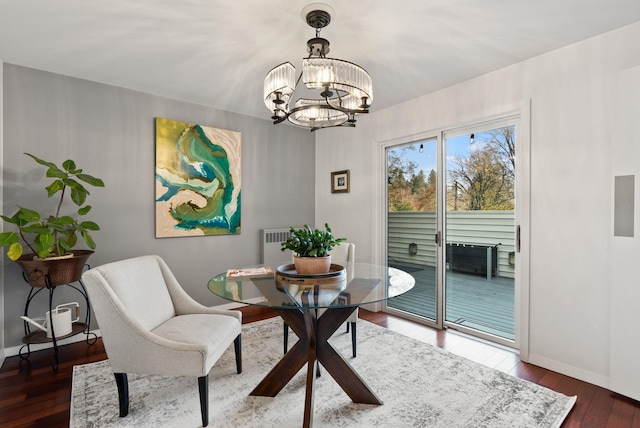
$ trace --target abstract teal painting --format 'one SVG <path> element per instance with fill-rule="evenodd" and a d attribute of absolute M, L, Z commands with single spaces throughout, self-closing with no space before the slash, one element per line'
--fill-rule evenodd
<path fill-rule="evenodd" d="M 156 117 L 156 203 L 156 238 L 168 237 L 239 234 L 241 230 L 241 133 Z"/>

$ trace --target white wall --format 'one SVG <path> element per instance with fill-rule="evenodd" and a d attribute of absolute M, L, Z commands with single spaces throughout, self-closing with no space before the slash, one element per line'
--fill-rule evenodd
<path fill-rule="evenodd" d="M 4 147 L 1 153 L 5 210 L 12 215 L 18 204 L 51 212 L 53 208 L 44 188 L 48 182 L 44 177 L 45 169 L 23 154 L 27 151 L 57 164 L 71 157 L 85 172 L 104 179 L 105 188 L 91 188 L 89 202 L 93 208 L 88 218 L 100 224 L 101 230 L 92 234 L 97 244 L 96 252 L 88 261 L 92 266 L 143 254 L 157 254 L 163 257 L 188 293 L 205 305 L 229 303 L 212 295 L 206 287 L 208 279 L 230 267 L 251 265 L 260 263 L 260 229 L 285 227 L 314 222 L 314 135 L 305 130 L 288 126 L 275 126 L 268 121 L 101 84 L 8 64 L 4 64 Z M 238 235 L 155 239 L 155 156 L 154 117 L 162 117 L 242 132 L 242 232 Z M 23 333 L 21 316 L 30 287 L 23 281 L 19 267 L 5 258 L 3 268 L 5 305 L 4 328 L 7 349 L 20 345 Z M 30 316 L 44 315 L 47 299 L 38 295 L 30 309 Z M 65 286 L 54 294 L 60 303 L 77 300 L 78 295 Z"/>
<path fill-rule="evenodd" d="M 637 282 L 633 264 L 615 263 L 615 275 L 610 253 L 612 246 L 612 154 L 635 164 L 625 169 L 638 170 L 637 142 L 612 142 L 614 122 L 612 107 L 616 102 L 612 84 L 620 72 L 640 65 L 640 22 L 630 26 L 584 41 L 384 110 L 374 112 L 362 119 L 355 130 L 337 129 L 317 132 L 316 145 L 316 225 L 328 221 L 336 231 L 358 245 L 357 257 L 360 261 L 376 259 L 381 237 L 380 205 L 384 196 L 379 145 L 383 142 L 404 138 L 431 130 L 452 127 L 491 117 L 531 101 L 531 187 L 528 197 L 531 207 L 530 234 L 530 278 L 528 350 L 530 362 L 608 388 L 610 367 L 610 329 L 619 327 L 610 323 L 610 290 L 614 281 Z M 330 171 L 351 169 L 351 194 L 331 194 L 328 183 Z M 626 349 L 640 361 L 640 334 L 628 334 Z M 638 300 L 623 299 L 617 303 L 637 313 Z M 625 104 L 633 109 L 636 125 L 640 106 L 637 102 Z M 639 256 L 637 238 L 628 238 L 635 244 L 628 250 Z M 629 82 L 634 90 L 640 87 L 640 78 Z M 640 399 L 637 385 L 635 391 L 626 393 Z M 616 367 L 624 372 L 632 367 Z"/>
<path fill-rule="evenodd" d="M 640 104 L 640 66 L 620 71 L 614 78 L 614 95 L 612 141 L 611 177 L 631 175 L 635 176 L 635 194 L 634 237 L 613 237 L 611 248 L 611 265 L 609 283 L 611 287 L 610 308 L 611 312 L 610 335 L 610 388 L 625 395 L 637 397 L 640 383 L 640 351 L 638 347 L 638 329 L 640 325 L 640 288 L 637 268 L 640 249 L 640 209 L 638 196 L 640 188 L 640 129 L 638 125 L 638 112 Z M 609 183 L 613 188 L 613 180 Z"/>

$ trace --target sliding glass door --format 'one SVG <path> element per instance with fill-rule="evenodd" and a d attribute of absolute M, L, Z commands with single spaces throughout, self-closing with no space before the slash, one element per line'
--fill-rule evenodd
<path fill-rule="evenodd" d="M 446 195 L 445 300 L 445 325 L 459 329 L 470 329 L 509 340 L 515 340 L 514 304 L 515 299 L 515 126 L 511 125 L 459 135 L 455 133 L 445 133 L 444 139 L 446 166 Z"/>
<path fill-rule="evenodd" d="M 387 306 L 407 313 L 436 322 L 438 302 L 437 279 L 437 246 L 434 238 L 437 232 L 437 217 L 436 212 L 438 195 L 437 176 L 437 139 L 433 138 L 387 149 L 388 195 L 387 213 L 388 259 L 389 265 L 411 273 L 416 279 L 416 286 L 410 291 L 389 301 Z"/>
<path fill-rule="evenodd" d="M 462 129 L 440 132 L 434 137 L 386 147 L 387 178 L 387 257 L 389 265 L 410 272 L 416 280 L 416 286 L 409 292 L 388 301 L 387 310 L 440 328 L 449 327 L 510 345 L 515 341 L 515 269 L 516 233 L 515 214 L 516 134 L 515 119 L 507 119 Z"/>

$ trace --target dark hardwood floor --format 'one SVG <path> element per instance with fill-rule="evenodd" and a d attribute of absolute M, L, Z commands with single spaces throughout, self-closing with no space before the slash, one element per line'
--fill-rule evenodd
<path fill-rule="evenodd" d="M 360 309 L 360 317 L 369 321 L 442 348 L 488 366 L 566 394 L 579 396 L 576 404 L 562 427 L 615 428 L 640 427 L 640 403 L 621 396 L 604 389 L 536 366 L 520 362 L 516 354 L 508 350 L 465 337 L 454 332 L 436 330 L 388 314 L 371 312 Z M 18 356 L 7 358 L 0 371 L 0 427 L 67 427 L 69 422 L 72 370 L 72 366 L 107 359 L 102 342 L 98 340 L 96 344 L 89 346 L 84 342 L 61 346 L 59 353 L 59 371 L 52 372 L 52 350 L 33 352 L 28 360 L 21 360 Z M 244 324 L 276 316 L 273 311 L 256 307 L 241 308 L 244 315 Z"/>

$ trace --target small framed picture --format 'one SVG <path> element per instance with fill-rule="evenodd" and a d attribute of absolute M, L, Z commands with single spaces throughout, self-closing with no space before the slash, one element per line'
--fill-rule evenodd
<path fill-rule="evenodd" d="M 331 193 L 348 193 L 349 191 L 350 182 L 349 170 L 345 170 L 341 171 L 331 172 Z"/>

